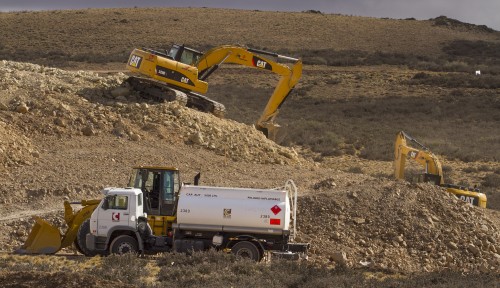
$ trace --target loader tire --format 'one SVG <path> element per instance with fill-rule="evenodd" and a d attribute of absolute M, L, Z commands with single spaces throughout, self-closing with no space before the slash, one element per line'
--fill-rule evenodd
<path fill-rule="evenodd" d="M 80 226 L 77 234 L 76 243 L 77 248 L 83 255 L 91 257 L 97 255 L 98 253 L 94 251 L 89 250 L 86 245 L 86 235 L 91 232 L 90 231 L 90 219 L 86 219 Z"/>
<path fill-rule="evenodd" d="M 84 253 L 81 249 L 78 243 L 78 239 L 75 239 L 74 241 L 74 245 L 76 249 L 80 254 L 84 254 Z"/>

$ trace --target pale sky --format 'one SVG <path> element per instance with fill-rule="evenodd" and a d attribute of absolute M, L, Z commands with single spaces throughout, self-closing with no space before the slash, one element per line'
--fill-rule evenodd
<path fill-rule="evenodd" d="M 196 0 L 104 0 L 89 0 L 85 1 L 63 0 L 0 0 L 0 11 L 71 9 L 93 8 L 144 7 L 207 7 L 280 11 L 293 11 L 318 10 L 327 13 L 334 13 L 351 15 L 377 17 L 404 18 L 428 19 L 443 15 L 464 22 L 487 26 L 500 31 L 500 0 L 310 0 L 306 1 L 302 0 L 217 0 L 210 1 Z"/>

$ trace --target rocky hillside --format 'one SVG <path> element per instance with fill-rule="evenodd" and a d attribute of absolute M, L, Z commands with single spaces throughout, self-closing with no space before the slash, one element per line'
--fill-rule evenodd
<path fill-rule="evenodd" d="M 93 72 L 63 70 L 25 63 L 1 61 L 0 68 L 2 95 L 0 117 L 2 179 L 4 183 L 0 197 L 0 243 L 9 252 L 24 242 L 33 222 L 30 216 L 41 215 L 63 229 L 62 200 L 99 197 L 99 189 L 106 185 L 119 185 L 126 180 L 126 172 L 133 164 L 172 164 L 188 171 L 204 170 L 208 184 L 224 186 L 265 187 L 281 184 L 284 179 L 293 178 L 299 186 L 301 196 L 299 200 L 298 240 L 312 243 L 311 261 L 326 266 L 377 269 L 401 272 L 424 272 L 448 270 L 466 272 L 498 273 L 500 269 L 500 233 L 497 214 L 492 211 L 471 207 L 433 185 L 415 185 L 360 173 L 347 173 L 325 167 L 301 156 L 301 150 L 283 147 L 267 139 L 250 126 L 183 107 L 177 103 L 155 103 L 142 98 L 122 83 L 126 76 L 120 73 L 102 76 Z"/>

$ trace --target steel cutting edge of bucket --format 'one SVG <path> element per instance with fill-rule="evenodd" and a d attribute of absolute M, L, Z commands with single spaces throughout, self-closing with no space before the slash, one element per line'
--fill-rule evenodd
<path fill-rule="evenodd" d="M 16 253 L 23 254 L 53 254 L 60 250 L 61 244 L 61 235 L 59 229 L 53 226 L 46 221 L 38 217 L 34 217 L 36 221 L 26 241 L 21 248 L 15 251 Z"/>

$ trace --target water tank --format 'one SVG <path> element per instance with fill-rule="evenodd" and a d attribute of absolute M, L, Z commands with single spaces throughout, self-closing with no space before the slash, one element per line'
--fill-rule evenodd
<path fill-rule="evenodd" d="M 180 192 L 177 210 L 177 228 L 184 229 L 206 231 L 220 231 L 245 233 L 277 234 L 281 234 L 290 228 L 290 209 L 289 196 L 286 190 L 235 188 L 184 185 Z"/>

